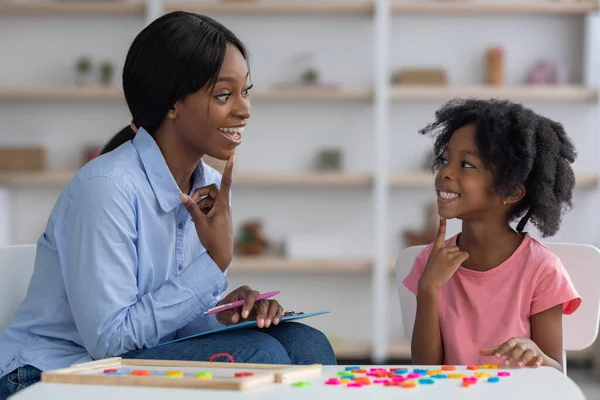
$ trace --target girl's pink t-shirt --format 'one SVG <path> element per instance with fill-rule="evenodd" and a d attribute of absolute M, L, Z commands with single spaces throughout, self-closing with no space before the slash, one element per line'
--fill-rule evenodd
<path fill-rule="evenodd" d="M 484 272 L 471 270 L 460 267 L 447 283 L 441 289 L 439 295 L 439 319 L 444 351 L 444 364 L 461 365 L 477 365 L 499 363 L 495 357 L 480 356 L 480 349 L 495 346 L 503 343 L 512 337 L 522 337 L 531 338 L 530 317 L 558 305 L 562 304 L 564 314 L 573 314 L 581 303 L 581 299 L 574 287 L 566 270 L 559 258 L 543 245 L 526 234 L 521 244 L 513 254 L 499 266 Z M 419 281 L 433 247 L 429 245 L 418 255 L 410 272 L 403 282 L 406 287 L 416 295 Z M 455 245 L 458 235 L 446 240 L 446 245 Z"/>

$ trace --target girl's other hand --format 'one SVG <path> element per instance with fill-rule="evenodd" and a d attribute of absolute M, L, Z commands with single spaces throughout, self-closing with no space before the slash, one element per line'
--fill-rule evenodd
<path fill-rule="evenodd" d="M 513 361 L 517 367 L 522 367 L 526 366 L 533 367 L 543 366 L 545 355 L 531 339 L 525 338 L 511 338 L 502 344 L 493 347 L 481 349 L 479 354 L 486 356 L 494 356 L 499 359 L 505 357 L 504 364 L 508 366 Z"/>

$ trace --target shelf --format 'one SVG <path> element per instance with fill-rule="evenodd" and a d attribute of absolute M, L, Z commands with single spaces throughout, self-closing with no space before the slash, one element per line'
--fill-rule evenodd
<path fill-rule="evenodd" d="M 457 0 L 453 2 L 448 1 L 444 2 L 440 1 L 427 3 L 396 2 L 392 4 L 392 12 L 398 14 L 414 14 L 437 15 L 460 14 L 470 15 L 477 14 L 492 14 L 551 15 L 581 15 L 593 12 L 598 10 L 598 6 L 595 2 L 589 1 L 570 2 L 548 1 L 535 3 L 529 0 L 515 1 L 512 3 L 500 0 L 494 0 L 486 2 L 482 1 L 463 1 Z"/>
<path fill-rule="evenodd" d="M 0 100 L 124 100 L 122 89 L 117 87 L 105 87 L 94 85 L 87 86 L 65 85 L 41 85 L 33 86 L 0 87 Z M 254 90 L 251 95 L 251 100 L 268 101 L 369 101 L 372 97 L 372 92 L 367 89 L 350 89 L 330 87 L 281 86 Z"/>
<path fill-rule="evenodd" d="M 574 85 L 554 86 L 536 86 L 532 85 L 518 86 L 505 86 L 495 87 L 480 85 L 482 86 L 405 86 L 395 85 L 390 90 L 390 95 L 393 100 L 404 101 L 446 101 L 455 98 L 475 97 L 476 98 L 501 98 L 519 101 L 564 102 L 592 102 L 598 100 L 598 91 L 593 89 L 588 89 L 581 86 Z"/>
<path fill-rule="evenodd" d="M 297 188 L 316 187 L 339 188 L 346 188 L 369 187 L 372 182 L 372 178 L 370 174 L 352 173 L 316 173 L 296 174 L 292 173 L 286 174 L 239 173 L 234 175 L 233 180 L 234 189 L 236 186 L 245 187 L 270 187 L 277 188 L 282 187 Z M 11 185 L 43 184 L 56 185 L 66 185 L 74 175 L 76 171 L 53 171 L 31 172 L 4 172 L 0 171 L 0 184 Z"/>
<path fill-rule="evenodd" d="M 0 87 L 0 100 L 96 100 L 119 100 L 124 101 L 124 97 L 121 89 L 116 87 L 106 87 L 93 85 L 87 86 L 65 85 L 41 85 L 37 86 L 28 86 Z"/>
<path fill-rule="evenodd" d="M 300 101 L 368 101 L 372 99 L 373 95 L 372 90 L 356 88 L 357 89 L 320 86 L 302 86 L 286 85 L 284 86 L 274 86 L 267 88 L 258 89 L 252 92 L 250 96 L 250 100 L 281 101 L 291 101 L 295 100 Z"/>
<path fill-rule="evenodd" d="M 291 272 L 295 273 L 302 272 L 324 275 L 335 273 L 369 272 L 372 267 L 372 261 L 368 259 L 353 258 L 349 259 L 290 259 L 282 257 L 268 257 L 258 256 L 254 257 L 248 256 L 236 256 L 232 262 L 230 268 L 231 273 L 242 272 L 262 272 L 285 273 Z"/>
<path fill-rule="evenodd" d="M 411 347 L 410 342 L 402 342 L 393 342 L 388 345 L 388 354 L 390 358 L 397 359 L 411 359 Z"/>
<path fill-rule="evenodd" d="M 394 173 L 390 175 L 390 186 L 397 188 L 410 187 L 422 187 L 433 188 L 434 182 L 434 175 L 425 171 L 414 171 L 416 172 Z M 598 187 L 600 179 L 598 175 L 593 173 L 576 173 L 576 183 L 575 187 L 578 189 L 594 188 Z"/>
<path fill-rule="evenodd" d="M 298 188 L 313 187 L 343 188 L 345 187 L 350 188 L 369 187 L 372 182 L 372 176 L 367 173 L 316 173 L 310 173 L 296 174 L 292 173 L 286 174 L 268 174 L 257 173 L 253 174 L 245 173 L 240 173 L 233 177 L 233 186 L 240 185 L 246 187 L 294 187 Z"/>
<path fill-rule="evenodd" d="M 362 342 L 340 341 L 332 340 L 331 342 L 336 358 L 347 359 L 370 359 L 372 355 L 372 346 L 370 343 Z"/>
<path fill-rule="evenodd" d="M 143 2 L 126 2 L 122 1 L 106 2 L 79 2 L 75 1 L 71 2 L 67 1 L 25 2 L 17 2 L 5 1 L 0 3 L 0 15 L 38 15 L 42 16 L 51 15 L 95 15 L 120 16 L 127 15 L 142 16 L 145 12 L 145 6 Z"/>
<path fill-rule="evenodd" d="M 314 187 L 339 188 L 347 188 L 370 187 L 372 180 L 372 175 L 365 173 L 332 173 L 282 174 L 240 173 L 233 176 L 233 187 L 301 188 Z M 49 185 L 62 186 L 67 184 L 76 172 L 72 171 L 15 172 L 0 172 L 0 184 L 11 186 L 26 185 Z M 408 188 L 412 187 L 423 188 L 433 187 L 434 176 L 426 171 L 395 173 L 390 174 L 390 186 L 394 188 Z M 576 185 L 578 189 L 598 187 L 600 181 L 598 175 L 591 173 L 578 173 Z"/>
<path fill-rule="evenodd" d="M 251 2 L 210 3 L 170 2 L 165 2 L 165 12 L 180 10 L 205 14 L 246 15 L 328 15 L 355 16 L 367 16 L 372 14 L 374 9 L 372 2 L 349 2 L 329 3 L 313 1 L 303 2 L 263 2 L 259 1 Z"/>
<path fill-rule="evenodd" d="M 337 358 L 352 359 L 370 359 L 372 355 L 372 345 L 367 342 L 338 341 L 332 340 L 331 343 Z M 411 358 L 410 342 L 396 342 L 394 343 L 390 343 L 388 347 L 388 359 L 394 359 L 407 360 Z"/>

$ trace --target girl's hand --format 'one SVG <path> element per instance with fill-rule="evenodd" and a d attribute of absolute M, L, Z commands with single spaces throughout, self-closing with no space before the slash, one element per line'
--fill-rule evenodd
<path fill-rule="evenodd" d="M 197 190 L 193 196 L 201 197 L 204 192 L 207 198 L 201 200 L 199 204 L 185 194 L 180 195 L 181 200 L 190 214 L 195 225 L 198 236 L 200 241 L 211 257 L 221 270 L 225 271 L 231 262 L 233 255 L 233 250 L 234 246 L 232 224 L 231 208 L 229 204 L 230 192 L 232 184 L 232 175 L 234 160 L 234 154 L 228 160 L 223 173 L 222 177 L 220 190 L 215 193 L 211 186 L 205 187 L 203 191 Z M 201 208 L 209 209 L 207 213 L 202 213 Z"/>
<path fill-rule="evenodd" d="M 241 307 L 236 308 L 222 312 L 217 314 L 217 320 L 224 325 L 228 325 L 237 323 L 244 319 L 255 319 L 259 328 L 268 328 L 271 324 L 278 325 L 283 314 L 283 307 L 275 300 L 262 300 L 255 302 L 256 297 L 261 293 L 251 289 L 247 286 L 242 286 L 227 295 L 217 306 L 230 303 L 241 300 L 245 300 L 245 304 Z"/>
<path fill-rule="evenodd" d="M 457 246 L 451 246 L 445 247 L 446 222 L 445 218 L 440 218 L 440 223 L 437 236 L 423 273 L 419 281 L 419 285 L 418 292 L 427 291 L 439 292 L 440 288 L 448 281 L 464 261 L 469 258 L 469 254 L 463 251 Z"/>
<path fill-rule="evenodd" d="M 545 357 L 545 355 L 533 341 L 527 338 L 512 338 L 500 345 L 480 350 L 480 354 L 486 356 L 494 356 L 497 358 L 505 357 L 504 365 L 510 365 L 512 360 L 516 362 L 516 366 L 521 367 L 525 366 L 536 367 L 543 365 Z"/>

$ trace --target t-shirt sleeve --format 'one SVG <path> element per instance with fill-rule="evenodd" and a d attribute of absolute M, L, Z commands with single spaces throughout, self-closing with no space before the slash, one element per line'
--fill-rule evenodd
<path fill-rule="evenodd" d="M 432 249 L 431 245 L 421 251 L 416 258 L 410 271 L 403 281 L 404 286 L 409 290 L 416 296 L 418 291 L 418 283 L 426 265 L 429 255 Z"/>
<path fill-rule="evenodd" d="M 541 273 L 539 274 L 533 296 L 531 308 L 531 315 L 534 315 L 561 304 L 565 315 L 569 315 L 575 312 L 579 307 L 582 300 L 575 288 L 564 266 L 558 257 L 553 257 L 543 264 Z"/>

